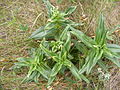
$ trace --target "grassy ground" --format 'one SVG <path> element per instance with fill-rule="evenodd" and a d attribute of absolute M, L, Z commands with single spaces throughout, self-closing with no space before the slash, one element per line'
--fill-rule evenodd
<path fill-rule="evenodd" d="M 0 78 L 2 86 L 5 90 L 45 90 L 45 85 L 46 83 L 42 78 L 39 84 L 32 83 L 22 84 L 20 83 L 26 73 L 23 73 L 27 70 L 25 69 L 24 71 L 18 70 L 20 71 L 14 71 L 8 69 L 13 65 L 13 64 L 16 58 L 19 57 L 28 56 L 28 51 L 31 46 L 35 46 L 35 42 L 33 45 L 33 42 L 27 40 L 32 31 L 36 29 L 40 26 L 45 24 L 46 20 L 47 20 L 45 7 L 41 0 L 0 0 L 0 70 L 1 70 L 0 74 Z M 94 35 L 94 31 L 96 27 L 96 21 L 98 16 L 101 11 L 105 11 L 104 12 L 107 18 L 106 25 L 111 28 L 112 27 L 116 25 L 120 24 L 120 3 L 118 2 L 110 3 L 112 2 L 103 2 L 106 0 L 92 0 L 90 1 L 86 0 L 83 2 L 78 0 L 76 3 L 66 2 L 66 0 L 63 0 L 63 3 L 58 5 L 62 9 L 69 6 L 70 5 L 77 5 L 77 9 L 75 13 L 70 17 L 77 22 L 84 22 L 85 26 L 79 28 L 86 31 L 84 31 L 84 32 L 89 35 Z M 53 85 L 54 86 L 54 90 L 64 90 L 80 90 L 79 86 L 81 86 L 81 83 L 76 83 L 67 79 L 65 80 L 61 79 L 60 75 Z M 86 15 L 88 19 L 85 21 L 82 20 L 82 14 Z M 117 37 L 117 43 L 120 44 L 120 42 L 119 37 L 120 33 L 116 33 Z M 49 0 L 55 5 L 56 5 L 55 0 Z M 75 89 L 76 86 L 79 89 Z M 120 83 L 120 79 L 119 82 L 117 83 Z M 118 86 L 120 85 L 115 84 Z M 117 75 L 116 78 L 118 78 Z"/>

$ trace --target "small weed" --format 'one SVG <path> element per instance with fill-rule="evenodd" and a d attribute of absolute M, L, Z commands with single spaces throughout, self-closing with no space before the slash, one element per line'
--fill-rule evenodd
<path fill-rule="evenodd" d="M 19 27 L 21 31 L 27 31 L 28 29 L 28 25 L 25 25 L 25 26 L 21 24 L 20 23 Z"/>

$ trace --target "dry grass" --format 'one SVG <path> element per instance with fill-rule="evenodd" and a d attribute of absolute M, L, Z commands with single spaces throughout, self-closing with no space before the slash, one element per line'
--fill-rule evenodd
<path fill-rule="evenodd" d="M 45 7 L 41 0 L 0 0 L 0 69 L 1 71 L 0 80 L 2 80 L 2 84 L 5 89 L 6 90 L 45 90 L 45 83 L 47 82 L 43 82 L 41 78 L 40 84 L 36 85 L 35 83 L 23 84 L 21 86 L 20 82 L 23 78 L 25 75 L 21 72 L 25 72 L 24 71 L 20 72 L 20 73 L 8 70 L 8 69 L 13 63 L 16 58 L 22 56 L 28 56 L 28 50 L 31 45 L 32 47 L 31 41 L 28 41 L 28 38 L 32 31 L 36 29 L 40 26 L 45 24 L 46 22 L 46 12 Z M 101 11 L 105 11 L 107 18 L 107 25 L 110 27 L 120 23 L 120 18 L 118 18 L 120 15 L 119 9 L 120 11 L 119 2 L 118 5 L 110 6 L 113 4 L 109 3 L 105 3 L 100 0 L 99 2 L 96 0 L 94 1 L 97 1 L 93 3 L 92 1 L 87 3 L 87 1 L 85 2 L 80 2 L 79 0 L 75 3 L 67 2 L 64 0 L 63 1 L 63 3 L 58 5 L 62 11 L 65 7 L 69 7 L 69 5 L 77 5 L 78 7 L 76 11 L 70 18 L 77 22 L 83 22 L 86 24 L 82 27 L 78 27 L 81 29 L 86 33 L 90 35 L 94 35 L 94 31 L 96 27 L 96 22 L 95 22 L 100 12 Z M 62 79 L 59 83 L 57 80 L 54 84 L 54 90 L 57 90 L 63 88 L 62 90 L 75 90 L 77 90 L 72 88 L 73 86 L 76 87 L 78 86 L 82 84 L 77 83 L 79 84 L 76 86 L 76 84 L 72 84 L 69 82 L 63 82 Z M 20 25 L 26 26 L 27 24 L 27 30 L 20 30 Z M 88 19 L 85 21 L 83 21 L 81 15 L 84 14 L 86 15 Z M 55 0 L 51 0 L 51 2 L 55 5 L 56 5 Z M 99 8 L 97 7 L 101 7 L 101 9 Z"/>

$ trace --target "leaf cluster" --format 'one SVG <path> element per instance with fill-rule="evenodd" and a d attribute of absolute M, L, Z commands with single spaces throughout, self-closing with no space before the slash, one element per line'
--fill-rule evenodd
<path fill-rule="evenodd" d="M 39 28 L 39 29 L 32 33 L 33 34 L 29 37 L 32 39 L 40 40 L 40 44 L 38 48 L 34 50 L 33 54 L 31 57 L 27 58 L 17 58 L 18 62 L 16 63 L 15 64 L 14 68 L 28 67 L 29 69 L 28 73 L 24 81 L 33 81 L 38 82 L 40 75 L 42 75 L 48 82 L 48 86 L 52 84 L 56 77 L 56 75 L 62 71 L 64 74 L 65 70 L 69 70 L 75 78 L 79 80 L 83 80 L 88 83 L 90 83 L 90 82 L 86 76 L 86 74 L 90 74 L 93 70 L 93 68 L 97 65 L 107 72 L 108 71 L 104 61 L 102 60 L 109 60 L 115 64 L 119 67 L 120 67 L 120 60 L 119 62 L 120 56 L 120 46 L 115 44 L 108 44 L 107 41 L 108 31 L 105 26 L 104 22 L 104 18 L 102 14 L 101 14 L 99 19 L 98 28 L 96 29 L 95 36 L 94 38 L 89 37 L 79 30 L 75 28 L 77 26 L 81 24 L 77 23 L 76 23 L 69 19 L 68 16 L 73 13 L 76 8 L 75 6 L 72 6 L 68 8 L 65 12 L 60 12 L 57 7 L 56 9 L 48 0 L 43 0 L 43 1 L 46 5 L 47 10 L 48 8 L 48 14 L 49 18 L 47 23 L 46 25 Z M 76 37 L 77 39 L 73 38 Z"/>

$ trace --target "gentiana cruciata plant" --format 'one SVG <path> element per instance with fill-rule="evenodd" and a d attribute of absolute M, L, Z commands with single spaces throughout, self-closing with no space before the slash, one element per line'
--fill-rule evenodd
<path fill-rule="evenodd" d="M 90 81 L 88 77 L 87 77 L 95 68 L 97 64 L 100 68 L 101 68 L 106 72 L 108 72 L 105 62 L 109 60 L 119 67 L 120 67 L 120 46 L 115 44 L 109 44 L 107 40 L 108 35 L 108 31 L 105 26 L 103 14 L 100 15 L 98 26 L 95 33 L 95 37 L 93 38 L 90 37 L 86 35 L 82 32 L 80 30 L 76 29 L 76 26 L 81 25 L 81 23 L 76 23 L 69 19 L 69 15 L 73 13 L 76 8 L 76 6 L 71 6 L 64 12 L 59 11 L 58 8 L 54 7 L 48 0 L 42 0 L 45 4 L 48 11 L 48 20 L 46 25 L 42 26 L 34 32 L 32 34 L 29 38 L 29 39 L 38 40 L 40 41 L 39 46 L 33 49 L 32 50 L 32 55 L 29 57 L 24 57 L 18 58 L 16 63 L 15 64 L 12 68 L 18 68 L 27 67 L 28 69 L 28 73 L 23 82 L 27 82 L 34 81 L 38 84 L 40 76 L 44 77 L 48 82 L 47 86 L 50 86 L 55 79 L 58 73 L 63 73 L 63 75 L 67 71 L 71 72 L 72 75 L 78 80 L 82 80 L 86 82 L 86 83 L 90 83 Z"/>

